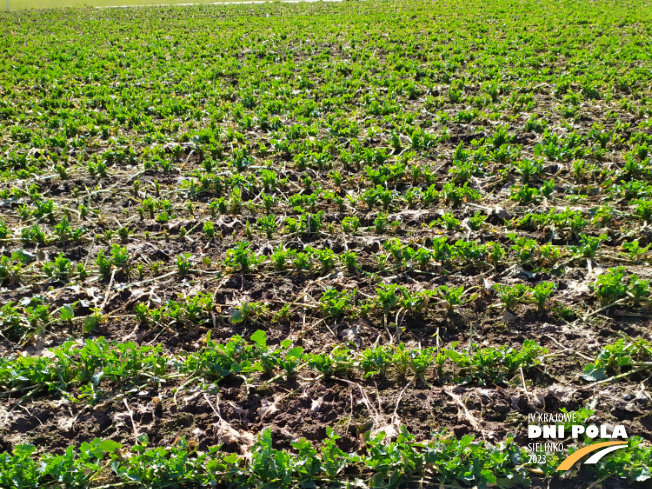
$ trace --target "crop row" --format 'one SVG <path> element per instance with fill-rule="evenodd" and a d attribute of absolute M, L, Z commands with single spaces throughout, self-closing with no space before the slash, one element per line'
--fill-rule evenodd
<path fill-rule="evenodd" d="M 25 356 L 0 359 L 0 385 L 4 386 L 2 395 L 16 395 L 21 392 L 31 397 L 44 389 L 69 397 L 71 389 L 79 387 L 79 399 L 90 398 L 92 402 L 100 398 L 100 385 L 104 379 L 115 385 L 129 386 L 151 382 L 165 382 L 175 378 L 185 377 L 190 380 L 220 381 L 230 376 L 239 376 L 249 384 L 253 382 L 253 375 L 259 373 L 264 383 L 295 376 L 302 369 L 309 368 L 326 378 L 359 374 L 365 377 L 396 375 L 403 377 L 411 373 L 430 386 L 425 376 L 429 371 L 431 379 L 439 381 L 494 383 L 507 381 L 520 369 L 527 370 L 539 364 L 547 351 L 532 341 L 526 341 L 520 350 L 506 346 L 498 348 L 476 348 L 466 351 L 456 350 L 457 343 L 450 348 L 408 348 L 402 343 L 396 346 L 376 346 L 356 352 L 340 346 L 334 347 L 330 354 L 304 353 L 303 347 L 291 347 L 291 340 L 284 340 L 277 349 L 267 346 L 265 331 L 258 330 L 248 342 L 237 335 L 221 345 L 207 337 L 205 347 L 198 352 L 171 356 L 165 355 L 161 346 L 137 346 L 132 342 L 123 343 L 109 342 L 102 337 L 95 340 L 87 340 L 81 345 L 71 340 L 50 350 L 46 356 Z"/>
<path fill-rule="evenodd" d="M 412 374 L 426 385 L 431 381 L 441 383 L 448 382 L 490 384 L 508 382 L 518 371 L 527 373 L 534 367 L 541 365 L 548 350 L 527 339 L 519 350 L 511 347 L 457 349 L 457 342 L 449 348 L 428 347 L 408 348 L 404 344 L 377 346 L 355 352 L 343 346 L 335 346 L 330 353 L 304 353 L 303 347 L 293 346 L 291 340 L 283 340 L 277 348 L 268 346 L 265 332 L 258 329 L 249 342 L 237 335 L 222 344 L 207 338 L 205 346 L 198 352 L 171 356 L 164 354 L 161 346 L 136 346 L 133 342 L 123 343 L 110 342 L 102 338 L 87 340 L 82 344 L 71 341 L 49 350 L 47 355 L 35 357 L 25 356 L 0 359 L 0 385 L 4 386 L 2 395 L 16 395 L 24 393 L 30 398 L 45 389 L 70 398 L 72 388 L 79 388 L 79 397 L 72 400 L 88 399 L 93 403 L 101 398 L 100 385 L 104 379 L 115 385 L 130 386 L 153 382 L 164 382 L 183 377 L 188 379 L 184 386 L 195 380 L 218 382 L 230 376 L 241 377 L 248 386 L 256 386 L 254 375 L 264 384 L 296 376 L 301 370 L 308 368 L 318 373 L 317 379 L 356 376 L 385 378 L 395 375 L 402 377 Z M 627 341 L 623 339 L 605 348 L 592 364 L 587 365 L 583 376 L 590 381 L 607 379 L 607 375 L 619 374 L 616 379 L 652 368 L 652 349 L 648 341 L 641 339 Z"/>
<path fill-rule="evenodd" d="M 589 259 L 615 260 L 635 265 L 648 255 L 649 246 L 640 246 L 639 240 L 623 241 L 619 254 L 614 253 L 614 247 L 599 247 L 610 238 L 603 234 L 595 237 L 579 233 L 576 244 L 564 246 L 549 243 L 541 244 L 536 240 L 508 232 L 511 244 L 505 245 L 498 241 L 450 240 L 444 236 L 434 236 L 425 240 L 425 244 L 405 243 L 398 238 L 389 238 L 382 243 L 386 252 L 375 254 L 374 259 L 380 272 L 392 269 L 389 264 L 399 268 L 446 273 L 462 271 L 472 265 L 476 269 L 484 268 L 488 271 L 501 271 L 514 264 L 536 271 L 558 274 L 570 265 Z M 261 263 L 271 264 L 278 271 L 293 269 L 303 273 L 325 274 L 333 270 L 339 262 L 344 264 L 349 272 L 359 271 L 361 252 L 350 249 L 339 254 L 326 246 L 320 249 L 309 245 L 300 250 L 277 245 L 269 257 L 254 254 L 246 241 L 240 241 L 227 253 L 223 264 L 234 270 L 248 272 L 258 270 Z M 151 273 L 155 275 L 165 268 L 162 262 L 144 264 L 130 254 L 127 247 L 113 244 L 109 253 L 101 250 L 95 260 L 98 268 L 94 269 L 81 262 L 76 264 L 61 252 L 50 261 L 40 259 L 36 270 L 33 265 L 26 277 L 51 281 L 66 280 L 72 277 L 82 280 L 97 272 L 104 278 L 110 277 L 112 269 L 119 269 L 118 278 L 127 279 L 135 271 L 140 279 Z M 20 249 L 8 256 L 0 256 L 0 284 L 17 286 L 24 282 L 21 276 L 27 272 L 26 267 L 37 260 L 37 256 L 28 250 Z M 322 225 L 319 214 L 308 218 L 288 223 L 287 237 L 308 231 L 308 221 L 314 234 Z M 22 229 L 24 233 L 35 239 L 34 244 L 46 245 L 48 237 L 38 225 Z M 176 256 L 176 263 L 180 273 L 191 271 L 192 262 L 198 261 L 191 253 Z M 454 229 L 460 227 L 460 222 L 451 214 L 444 213 L 435 223 Z M 217 238 L 214 224 L 207 220 L 202 226 L 208 242 Z M 342 225 L 354 233 L 360 228 L 360 221 L 344 218 Z M 261 226 L 276 226 L 274 219 L 260 218 Z M 476 215 L 470 219 L 471 228 L 475 219 L 483 220 L 486 216 Z M 129 230 L 123 227 L 118 230 L 118 234 L 128 236 Z M 211 262 L 202 257 L 203 268 L 210 268 Z M 253 232 L 247 224 L 245 234 L 251 239 Z M 181 229 L 183 237 L 189 233 Z M 387 225 L 386 219 L 380 224 Z M 367 261 L 364 265 L 373 265 Z"/>
<path fill-rule="evenodd" d="M 508 247 L 496 241 L 481 243 L 476 240 L 450 240 L 444 236 L 434 236 L 425 240 L 425 244 L 405 243 L 398 238 L 389 238 L 383 242 L 384 253 L 374 254 L 378 273 L 400 269 L 426 272 L 435 270 L 441 273 L 452 273 L 473 266 L 474 270 L 490 264 L 488 271 L 504 271 L 508 266 L 518 265 L 532 270 L 558 274 L 570 265 L 600 258 L 635 264 L 648 253 L 649 246 L 642 247 L 637 240 L 623 242 L 621 255 L 617 256 L 607 248 L 600 249 L 603 242 L 609 239 L 605 234 L 595 237 L 579 233 L 577 245 L 561 246 L 548 243 L 542 245 L 536 240 L 510 233 L 506 237 L 512 242 Z M 308 245 L 299 250 L 278 245 L 267 255 L 257 254 L 251 250 L 250 241 L 239 241 L 228 250 L 222 264 L 234 272 L 249 272 L 261 270 L 260 265 L 269 264 L 277 271 L 292 270 L 319 275 L 328 274 L 340 263 L 351 273 L 361 270 L 360 253 L 351 249 L 338 253 L 326 246 L 320 249 Z M 114 271 L 119 279 L 128 279 L 135 270 L 141 280 L 147 272 L 143 264 L 123 246 L 113 244 L 109 253 L 101 249 L 95 260 L 98 269 L 92 269 L 80 262 L 76 264 L 60 252 L 52 261 L 39 260 L 40 275 L 32 264 L 30 276 L 56 282 L 76 278 L 83 281 L 91 274 L 99 272 L 101 278 L 108 279 Z M 37 260 L 37 255 L 21 248 L 10 256 L 0 256 L 0 283 L 6 285 L 19 285 L 26 266 Z M 176 269 L 182 275 L 197 270 L 197 260 L 190 252 L 176 256 Z M 162 271 L 163 262 L 149 262 L 148 267 L 155 276 Z M 208 239 L 212 240 L 216 236 L 211 222 L 203 225 Z M 205 256 L 202 261 L 204 271 L 211 271 L 211 259 Z M 455 223 L 456 219 L 445 213 L 440 220 Z M 313 226 L 320 221 L 313 215 L 309 220 Z M 357 226 L 345 219 L 342 226 Z M 28 231 L 42 233 L 35 226 Z"/>
<path fill-rule="evenodd" d="M 388 213 L 399 208 L 431 208 L 438 205 L 456 208 L 461 204 L 479 200 L 482 194 L 467 181 L 421 186 L 412 180 L 424 171 L 423 166 L 414 164 L 412 168 L 413 177 L 403 182 L 401 191 L 393 189 L 381 178 L 382 184 L 374 183 L 363 191 L 360 179 L 352 179 L 354 188 L 346 192 L 341 172 L 331 172 L 332 181 L 319 183 L 308 175 L 303 178 L 303 189 L 287 196 L 273 168 L 262 170 L 262 183 L 255 185 L 261 178 L 252 173 L 245 176 L 236 174 L 226 180 L 234 183 L 220 183 L 212 173 L 200 177 L 200 188 L 217 188 L 226 195 L 210 201 L 207 205 L 195 201 L 201 193 L 193 180 L 187 192 L 178 191 L 166 192 L 168 198 L 160 198 L 160 186 L 156 180 L 150 196 L 138 179 L 133 184 L 134 197 L 122 195 L 130 205 L 123 210 L 129 222 L 138 216 L 129 213 L 132 202 L 140 219 L 153 219 L 163 225 L 180 216 L 181 208 L 171 197 L 182 192 L 184 214 L 191 219 L 200 214 L 246 214 L 245 210 L 264 215 L 254 220 L 255 228 L 271 238 L 277 231 L 293 233 L 302 228 L 305 233 L 334 230 L 332 222 L 325 223 L 324 212 L 339 212 L 347 219 L 347 225 L 341 228 L 346 232 L 356 231 L 361 225 L 360 216 L 365 221 L 371 221 L 366 215 L 371 211 L 376 216 L 371 227 L 381 234 L 394 221 L 393 230 L 397 231 L 401 225 L 400 218 Z M 508 225 L 522 229 L 544 229 L 552 225 L 578 233 L 593 225 L 598 229 L 625 217 L 648 222 L 652 216 L 652 205 L 648 198 L 651 189 L 646 176 L 650 174 L 649 158 L 642 161 L 634 160 L 640 167 L 635 178 L 618 175 L 616 171 L 603 170 L 605 180 L 600 186 L 607 203 L 584 211 L 551 209 L 546 213 L 525 212 L 523 216 L 509 221 Z M 91 199 L 83 200 L 74 187 L 73 193 L 78 203 L 75 208 L 56 205 L 51 199 L 45 200 L 37 184 L 32 184 L 28 191 L 16 188 L 2 190 L 0 195 L 25 225 L 20 228 L 20 235 L 12 238 L 28 244 L 82 242 L 88 239 L 88 228 L 104 228 L 107 224 L 100 209 L 93 208 Z M 530 176 L 511 185 L 510 198 L 525 206 L 543 201 L 568 206 L 587 198 L 588 194 L 568 193 L 560 186 L 564 200 L 552 196 L 556 186 L 553 178 L 533 187 Z M 463 225 L 474 231 L 485 228 L 486 216 L 479 212 Z M 455 214 L 448 212 L 449 218 L 442 221 L 432 221 L 430 225 L 452 230 L 460 228 L 453 218 Z M 125 241 L 134 228 L 120 225 L 118 230 L 104 237 L 109 239 L 116 233 Z M 12 237 L 12 231 L 3 224 L 0 228 L 0 238 Z M 48 236 L 38 223 L 44 221 L 52 225 L 52 235 Z M 524 159 L 518 165 L 543 167 L 543 163 Z M 384 171 L 384 165 L 377 170 L 367 166 L 368 172 L 392 173 L 396 169 Z M 320 185 L 334 185 L 336 190 L 321 190 Z M 498 179 L 491 186 L 506 185 L 505 179 Z M 70 225 L 76 217 L 82 225 L 75 227 Z M 588 182 L 578 182 L 581 192 Z M 308 230 L 305 220 L 315 220 Z M 270 218 L 280 214 L 285 218 Z M 582 172 L 589 171 L 582 165 Z"/>
<path fill-rule="evenodd" d="M 358 316 L 373 317 L 379 313 L 387 330 L 389 312 L 417 318 L 438 305 L 443 305 L 449 316 L 458 308 L 475 300 L 479 295 L 494 292 L 505 309 L 510 310 L 520 304 L 536 304 L 540 313 L 552 309 L 562 318 L 571 318 L 577 314 L 567 307 L 557 304 L 552 308 L 549 304 L 557 286 L 551 282 L 541 281 L 532 287 L 519 283 L 509 285 L 496 283 L 491 291 L 476 287 L 442 285 L 427 290 L 412 290 L 404 285 L 388 284 L 376 286 L 374 297 L 364 293 L 356 301 L 357 290 L 339 290 L 333 287 L 325 287 L 317 304 L 308 304 L 309 308 L 320 310 L 323 318 L 339 319 Z M 45 297 L 39 295 L 22 299 L 17 305 L 11 300 L 0 309 L 0 324 L 2 334 L 9 338 L 24 340 L 57 324 L 72 327 L 74 321 L 82 320 L 84 332 L 93 332 L 104 322 L 103 305 L 97 303 L 93 306 L 86 300 L 64 305 L 53 310 Z M 179 301 L 169 299 L 159 307 L 152 307 L 152 303 L 138 302 L 133 307 L 133 314 L 140 325 L 177 326 L 215 322 L 216 305 L 212 294 L 199 293 L 185 297 Z M 650 283 L 634 274 L 627 275 L 623 266 L 609 269 L 588 286 L 606 309 L 628 301 L 636 307 L 650 302 Z M 263 324 L 269 321 L 286 321 L 298 306 L 287 301 L 272 314 L 268 303 L 245 300 L 231 309 L 229 313 L 216 316 L 235 324 L 244 321 Z M 226 264 L 240 272 L 250 272 L 254 265 L 263 260 L 248 250 L 245 242 L 227 252 Z M 98 261 L 101 275 L 115 277 L 117 272 L 124 272 L 128 266 L 119 246 L 114 245 L 113 256 L 106 258 L 101 251 Z M 417 253 L 409 246 L 396 248 L 388 246 L 398 263 L 408 255 L 423 267 L 423 247 Z M 330 272 L 338 256 L 329 250 L 318 255 L 325 270 Z M 277 269 L 284 269 L 288 251 L 276 250 L 271 258 Z M 300 271 L 309 268 L 308 253 L 293 253 L 295 265 Z M 188 256 L 177 258 L 178 273 L 185 275 L 190 269 Z M 346 252 L 339 256 L 351 271 L 356 256 Z M 71 270 L 58 265 L 57 278 L 64 278 Z M 68 268 L 70 262 L 59 256 L 58 261 L 65 260 Z M 470 248 L 462 248 L 467 254 Z"/>
<path fill-rule="evenodd" d="M 292 443 L 293 452 L 274 449 L 270 430 L 263 431 L 245 457 L 221 451 L 218 445 L 203 452 L 197 450 L 197 445 L 182 439 L 170 447 L 147 448 L 147 436 L 140 437 L 137 444 L 129 449 L 114 441 L 96 439 L 89 443 L 83 443 L 78 451 L 70 446 L 63 455 L 44 454 L 37 456 L 33 445 L 17 445 L 12 452 L 0 454 L 0 485 L 22 489 L 50 487 L 77 489 L 92 487 L 127 486 L 154 488 L 186 486 L 212 487 L 230 484 L 239 487 L 302 487 L 329 486 L 337 481 L 352 479 L 355 473 L 356 486 L 392 488 L 411 480 L 432 483 L 479 487 L 529 485 L 531 474 L 544 474 L 552 476 L 564 453 L 548 455 L 545 463 L 536 468 L 528 467 L 529 453 L 517 445 L 510 435 L 496 448 L 467 434 L 458 440 L 445 432 L 435 433 L 433 441 L 419 442 L 402 426 L 396 441 L 387 440 L 384 432 L 365 438 L 365 450 L 360 453 L 346 453 L 336 444 L 339 437 L 331 428 L 327 428 L 327 437 L 317 449 L 305 438 Z M 642 447 L 640 438 L 629 438 L 629 449 L 619 451 L 607 461 L 603 460 L 593 468 L 583 470 L 589 475 L 600 479 L 610 476 L 632 481 L 645 481 L 651 477 L 648 462 L 652 453 L 651 449 Z"/>

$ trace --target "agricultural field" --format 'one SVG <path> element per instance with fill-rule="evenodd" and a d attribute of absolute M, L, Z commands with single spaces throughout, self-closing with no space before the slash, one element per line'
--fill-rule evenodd
<path fill-rule="evenodd" d="M 92 7 L 106 8 L 121 7 L 131 7 L 181 5 L 212 4 L 220 3 L 233 4 L 239 4 L 243 3 L 247 4 L 283 1 L 317 1 L 315 0 L 9 0 L 9 10 L 40 9 L 69 8 Z M 0 3 L 0 9 L 6 9 L 6 4 Z M 324 0 L 327 1 L 341 1 L 339 0 Z"/>
<path fill-rule="evenodd" d="M 652 345 L 650 299 L 652 228 L 652 9 L 648 1 L 371 1 L 358 2 L 24 11 L 0 15 L 0 488 L 247 487 L 645 488 L 652 480 Z M 605 439 L 564 438 L 562 451 L 529 451 L 528 415 L 570 415 L 579 423 L 625 427 L 628 446 L 592 463 L 557 472 L 560 462 L 579 447 Z"/>

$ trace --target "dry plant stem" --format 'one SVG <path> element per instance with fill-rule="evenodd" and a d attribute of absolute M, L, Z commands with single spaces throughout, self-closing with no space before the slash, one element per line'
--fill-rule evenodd
<path fill-rule="evenodd" d="M 169 273 L 164 275 L 137 282 L 130 284 L 130 287 L 135 287 L 166 278 L 173 276 L 179 273 L 177 272 L 179 271 L 173 271 Z"/>
<path fill-rule="evenodd" d="M 204 393 L 204 397 L 206 401 L 211 408 L 219 419 L 221 421 L 223 421 L 219 408 L 219 395 L 220 394 L 216 395 L 217 405 L 217 409 L 211 402 L 207 393 Z"/>
<path fill-rule="evenodd" d="M 389 330 L 387 322 L 387 313 L 384 313 L 383 318 L 383 325 L 386 332 L 388 336 L 390 346 L 392 343 L 393 345 L 394 340 L 392 335 Z"/>
<path fill-rule="evenodd" d="M 135 439 L 137 440 L 139 436 L 138 428 L 136 423 L 134 420 L 133 416 L 133 412 L 129 406 L 126 398 L 124 398 L 123 401 L 126 408 L 131 421 Z"/>
<path fill-rule="evenodd" d="M 117 269 L 114 268 L 112 273 L 108 287 L 105 296 L 104 300 L 99 310 L 100 314 L 103 311 L 108 301 L 115 276 Z"/>
<path fill-rule="evenodd" d="M 196 378 L 195 376 L 197 372 L 197 369 L 190 378 L 176 390 L 173 397 L 173 401 L 176 406 L 177 404 L 177 397 L 178 393 L 182 391 L 186 386 L 190 384 L 197 379 Z"/>
<path fill-rule="evenodd" d="M 456 394 L 450 388 L 446 388 L 442 391 L 453 399 L 464 414 L 464 417 L 469 423 L 474 430 L 482 434 L 484 440 L 485 438 L 484 433 L 477 419 L 468 409 L 462 400 L 460 396 Z"/>
<path fill-rule="evenodd" d="M 523 368 L 521 367 L 519 367 L 519 371 L 520 377 L 522 383 L 522 387 L 527 397 L 529 398 L 529 394 L 526 383 L 524 375 Z"/>
<path fill-rule="evenodd" d="M 581 353 L 576 350 L 568 348 L 563 345 L 557 340 L 552 336 L 547 337 L 560 347 L 565 351 L 572 353 L 588 361 L 592 362 L 594 359 Z M 550 355 L 545 356 L 548 357 L 552 355 Z M 555 355 L 559 355 L 557 354 L 552 354 Z"/>
<path fill-rule="evenodd" d="M 622 298 L 612 303 L 597 310 L 593 311 L 574 321 L 573 325 L 576 325 L 581 319 L 581 321 L 585 321 L 589 318 L 602 312 L 609 309 L 610 308 L 627 300 L 628 298 L 627 296 L 626 298 Z"/>
<path fill-rule="evenodd" d="M 587 486 L 587 489 L 592 489 L 595 487 L 601 487 L 602 482 L 609 478 L 611 476 L 606 476 L 599 479 Z"/>
<path fill-rule="evenodd" d="M 598 385 L 610 383 L 630 376 L 644 371 L 650 368 L 650 365 L 644 365 L 640 367 L 629 371 L 625 373 L 621 374 L 605 379 L 596 382 L 592 384 L 593 386 Z"/>
<path fill-rule="evenodd" d="M 108 484 L 100 486 L 95 487 L 94 489 L 108 489 L 116 487 L 122 487 L 133 484 L 130 482 L 120 482 L 118 483 Z"/>
<path fill-rule="evenodd" d="M 401 391 L 401 393 L 400 393 L 395 406 L 394 413 L 396 416 L 398 408 L 402 398 L 405 392 L 410 385 L 412 381 L 408 381 L 408 382 L 405 386 Z"/>

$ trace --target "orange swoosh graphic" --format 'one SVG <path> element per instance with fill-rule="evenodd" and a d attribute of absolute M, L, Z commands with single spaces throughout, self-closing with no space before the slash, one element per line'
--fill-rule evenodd
<path fill-rule="evenodd" d="M 587 454 L 597 450 L 601 448 L 616 445 L 626 445 L 628 442 L 616 441 L 610 442 L 603 442 L 590 445 L 583 448 L 575 452 L 568 457 L 557 467 L 556 471 L 562 471 L 570 469 L 578 460 Z"/>

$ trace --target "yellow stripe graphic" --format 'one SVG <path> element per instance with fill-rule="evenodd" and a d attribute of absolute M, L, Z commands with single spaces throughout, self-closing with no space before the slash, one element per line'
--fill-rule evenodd
<path fill-rule="evenodd" d="M 556 471 L 562 471 L 570 469 L 578 460 L 584 456 L 601 448 L 610 446 L 619 445 L 626 445 L 628 442 L 616 441 L 610 442 L 603 442 L 590 445 L 583 448 L 575 452 L 568 457 L 557 467 Z"/>

